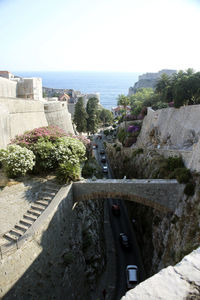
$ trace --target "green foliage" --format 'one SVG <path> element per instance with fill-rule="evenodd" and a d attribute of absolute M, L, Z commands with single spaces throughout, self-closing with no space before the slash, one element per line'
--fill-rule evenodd
<path fill-rule="evenodd" d="M 108 136 L 110 132 L 109 132 L 108 128 L 107 130 L 104 130 L 103 134 L 104 132 L 104 135 Z"/>
<path fill-rule="evenodd" d="M 100 113 L 99 117 L 103 124 L 109 123 L 110 125 L 113 121 L 113 115 L 111 111 L 103 108 L 100 112 Z"/>
<path fill-rule="evenodd" d="M 88 115 L 87 124 L 87 132 L 91 132 L 93 134 L 98 131 L 97 130 L 99 121 L 98 118 L 98 99 L 96 98 L 90 98 L 87 103 L 86 110 L 86 111 Z"/>
<path fill-rule="evenodd" d="M 9 177 L 16 177 L 24 175 L 29 171 L 32 170 L 35 163 L 35 156 L 32 151 L 22 147 L 18 145 L 9 145 L 6 150 L 2 149 L 0 151 L 0 160 L 6 173 Z"/>
<path fill-rule="evenodd" d="M 132 158 L 133 158 L 138 155 L 143 153 L 145 151 L 141 148 L 139 148 L 135 149 L 132 153 Z"/>
<path fill-rule="evenodd" d="M 177 168 L 184 168 L 184 164 L 182 158 L 180 157 L 175 156 L 177 157 L 168 157 L 166 160 L 167 165 L 167 169 L 170 171 L 174 171 Z"/>
<path fill-rule="evenodd" d="M 99 165 L 95 159 L 94 158 L 90 158 L 90 159 L 86 161 L 82 169 L 82 176 L 85 178 L 92 178 L 94 176 L 99 179 L 103 177 L 102 171 Z"/>
<path fill-rule="evenodd" d="M 81 172 L 80 166 L 77 162 L 77 164 L 75 164 L 70 161 L 60 164 L 56 172 L 56 176 L 59 183 L 69 183 L 72 181 L 76 181 L 80 180 L 80 176 Z"/>
<path fill-rule="evenodd" d="M 186 168 L 176 168 L 178 169 L 174 169 L 176 170 L 172 173 L 177 180 L 180 183 L 188 183 L 191 178 L 191 175 L 190 170 L 189 170 Z"/>
<path fill-rule="evenodd" d="M 119 146 L 118 146 L 114 149 L 116 149 L 116 152 L 121 151 L 121 147 Z"/>
<path fill-rule="evenodd" d="M 124 143 L 125 139 L 126 138 L 128 133 L 126 131 L 124 128 L 121 128 L 118 130 L 117 137 L 122 144 Z"/>
<path fill-rule="evenodd" d="M 184 193 L 188 196 L 193 196 L 195 191 L 195 183 L 191 182 L 190 182 L 188 183 L 187 183 L 184 189 Z"/>
<path fill-rule="evenodd" d="M 87 132 L 87 120 L 88 116 L 86 110 L 84 106 L 83 98 L 81 96 L 77 102 L 75 106 L 74 120 L 73 118 L 73 120 L 76 126 L 76 128 L 79 133 L 83 132 Z"/>
<path fill-rule="evenodd" d="M 136 93 L 130 96 L 130 102 L 133 116 L 134 115 L 139 115 L 143 107 L 147 106 L 151 106 L 151 99 L 153 95 L 153 89 L 151 88 L 140 88 L 142 89 L 138 89 Z M 148 102 L 149 100 L 149 105 L 148 105 L 147 101 Z"/>

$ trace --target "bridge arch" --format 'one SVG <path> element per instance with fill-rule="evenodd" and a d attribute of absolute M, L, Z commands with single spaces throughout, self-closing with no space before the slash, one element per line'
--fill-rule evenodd
<path fill-rule="evenodd" d="M 176 180 L 148 180 L 144 179 L 138 180 L 123 180 L 110 179 L 106 180 L 87 180 L 73 183 L 73 201 L 75 202 L 98 199 L 117 198 L 136 202 L 154 208 L 163 212 L 173 212 L 182 193 L 183 193 L 184 185 L 179 184 Z"/>

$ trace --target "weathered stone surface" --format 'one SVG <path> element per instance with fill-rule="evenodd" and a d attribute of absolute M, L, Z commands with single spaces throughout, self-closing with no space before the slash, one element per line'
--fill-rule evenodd
<path fill-rule="evenodd" d="M 174 211 L 176 207 L 178 201 L 184 189 L 184 185 L 179 184 L 176 180 L 136 180 L 119 180 L 113 179 L 111 180 L 98 180 L 94 181 L 90 180 L 79 182 L 75 182 L 73 185 L 73 193 L 74 201 L 76 202 L 84 200 L 106 198 L 120 198 L 125 199 L 136 202 L 153 207 L 159 210 L 166 211 Z"/>
<path fill-rule="evenodd" d="M 163 300 L 168 299 L 172 300 L 195 299 L 200 299 L 200 288 L 199 290 L 200 282 L 200 248 L 199 248 L 190 254 L 186 256 L 183 260 L 174 267 L 169 267 L 160 271 L 160 272 L 137 286 L 136 288 L 126 293 L 122 300 L 155 300 L 159 299 Z M 192 295 L 197 298 L 190 298 L 191 294 Z"/>
<path fill-rule="evenodd" d="M 155 111 L 148 109 L 148 114 L 144 119 L 141 131 L 136 144 L 137 147 L 154 148 L 158 148 L 162 150 L 177 150 L 176 155 L 182 155 L 185 163 L 187 167 L 193 170 L 200 171 L 200 150 L 199 152 L 200 143 L 199 139 L 200 135 L 200 120 L 199 116 L 200 112 L 200 105 L 193 105 L 191 106 L 183 106 L 178 109 L 174 108 L 168 108 Z M 185 154 L 185 149 L 186 150 L 192 151 Z M 166 151 L 163 154 L 169 155 Z"/>

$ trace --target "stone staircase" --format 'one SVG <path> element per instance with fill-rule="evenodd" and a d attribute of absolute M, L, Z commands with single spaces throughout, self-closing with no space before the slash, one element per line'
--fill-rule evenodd
<path fill-rule="evenodd" d="M 24 214 L 22 219 L 13 228 L 2 236 L 2 237 L 5 241 L 5 243 L 10 242 L 17 242 L 18 239 L 25 234 L 25 233 L 28 229 L 37 219 L 43 212 L 48 206 L 58 191 L 61 187 L 61 186 L 56 183 L 57 182 L 47 181 L 42 189 L 38 194 L 38 200 L 32 203 L 30 207 L 25 214 Z"/>

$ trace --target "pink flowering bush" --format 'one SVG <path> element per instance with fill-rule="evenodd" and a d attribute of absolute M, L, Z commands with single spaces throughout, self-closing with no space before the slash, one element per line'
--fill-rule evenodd
<path fill-rule="evenodd" d="M 46 127 L 42 127 L 34 129 L 30 131 L 28 131 L 21 135 L 17 135 L 16 138 L 11 141 L 11 144 L 16 144 L 21 146 L 25 146 L 27 148 L 31 148 L 32 145 L 36 143 L 39 139 L 44 138 L 48 140 L 53 142 L 56 141 L 57 138 L 67 136 L 67 134 L 61 129 L 55 126 L 48 126 Z"/>

